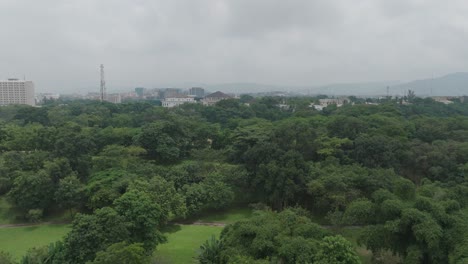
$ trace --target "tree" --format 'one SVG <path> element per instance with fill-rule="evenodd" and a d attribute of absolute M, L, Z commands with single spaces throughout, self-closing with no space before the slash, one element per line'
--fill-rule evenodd
<path fill-rule="evenodd" d="M 356 200 L 347 206 L 346 210 L 343 216 L 343 220 L 346 224 L 351 225 L 361 225 L 368 224 L 373 222 L 375 218 L 375 210 L 374 206 L 372 202 L 367 200 Z"/>
<path fill-rule="evenodd" d="M 185 202 L 185 198 L 182 193 L 178 192 L 175 188 L 173 182 L 166 181 L 163 177 L 156 176 L 147 181 L 134 181 L 129 189 L 134 190 L 142 191 L 148 194 L 151 198 L 154 203 L 159 205 L 161 209 L 162 223 L 177 218 L 184 218 L 187 213 L 187 208 Z"/>
<path fill-rule="evenodd" d="M 95 257 L 96 252 L 104 250 L 112 244 L 124 241 L 128 241 L 130 237 L 130 233 L 128 228 L 128 224 L 125 220 L 125 218 L 119 215 L 114 209 L 107 207 L 97 210 L 91 215 L 78 214 L 76 215 L 72 225 L 72 229 L 67 235 L 64 240 L 65 251 L 64 249 L 65 260 L 71 263 L 84 263 L 93 260 Z"/>
<path fill-rule="evenodd" d="M 88 264 L 117 264 L 115 263 L 124 264 L 141 264 L 150 263 L 149 258 L 146 254 L 142 244 L 138 243 L 130 244 L 125 243 L 127 242 L 119 242 L 111 245 L 104 250 L 96 253 L 96 257 L 93 262 L 88 262 Z"/>
<path fill-rule="evenodd" d="M 267 211 L 256 211 L 252 218 L 229 225 L 222 231 L 220 240 L 223 245 L 223 249 L 219 255 L 227 257 L 228 263 L 233 263 L 231 258 L 239 259 L 242 256 L 253 258 L 255 260 L 269 260 L 275 263 L 313 263 L 316 254 L 319 248 L 319 242 L 329 233 L 316 224 L 311 222 L 308 218 L 300 215 L 289 209 L 278 213 Z"/>
<path fill-rule="evenodd" d="M 73 216 L 73 209 L 81 205 L 83 201 L 84 197 L 84 186 L 75 175 L 70 175 L 60 180 L 58 184 L 57 188 L 55 192 L 55 200 L 60 207 L 63 208 L 68 209 L 72 218 Z"/>
<path fill-rule="evenodd" d="M 47 210 L 51 205 L 53 200 L 54 186 L 52 181 L 49 176 L 46 172 L 42 170 L 36 173 L 32 172 L 21 172 L 19 176 L 14 180 L 12 188 L 8 194 L 9 198 L 13 201 L 16 206 L 24 210 L 36 209 L 40 209 Z"/>
<path fill-rule="evenodd" d="M 317 255 L 314 263 L 321 264 L 327 264 L 331 263 L 342 264 L 357 264 L 361 263 L 361 262 L 354 249 L 351 243 L 341 236 L 328 236 L 324 238 L 320 244 L 320 250 Z"/>
<path fill-rule="evenodd" d="M 176 123 L 172 123 L 165 121 L 155 122 L 144 126 L 141 132 L 136 139 L 136 143 L 143 147 L 147 152 L 149 156 L 163 162 L 174 162 L 187 155 L 187 153 L 190 148 L 190 144 L 186 129 L 180 124 Z"/>
<path fill-rule="evenodd" d="M 143 243 L 143 246 L 148 253 L 152 252 L 159 243 L 165 242 L 165 237 L 159 230 L 167 217 L 168 216 L 163 215 L 160 206 L 154 203 L 148 194 L 142 191 L 130 190 L 123 195 L 114 202 L 115 208 L 118 213 L 127 223 L 128 230 L 130 234 L 128 242 L 133 243 Z"/>

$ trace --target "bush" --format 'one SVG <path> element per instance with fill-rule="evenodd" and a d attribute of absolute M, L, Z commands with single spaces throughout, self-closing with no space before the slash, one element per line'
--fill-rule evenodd
<path fill-rule="evenodd" d="M 16 264 L 18 263 L 14 261 L 12 255 L 9 253 L 2 251 L 0 251 L 0 263 L 3 264 Z"/>
<path fill-rule="evenodd" d="M 37 223 L 41 221 L 43 216 L 43 210 L 41 209 L 32 209 L 30 210 L 29 210 L 26 216 L 26 217 L 29 221 L 33 223 Z"/>

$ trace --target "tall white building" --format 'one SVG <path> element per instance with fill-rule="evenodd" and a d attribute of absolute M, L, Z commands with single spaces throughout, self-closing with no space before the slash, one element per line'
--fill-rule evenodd
<path fill-rule="evenodd" d="M 0 105 L 24 104 L 34 106 L 35 102 L 34 85 L 32 81 L 28 81 L 16 79 L 10 79 L 6 80 L 0 80 Z"/>

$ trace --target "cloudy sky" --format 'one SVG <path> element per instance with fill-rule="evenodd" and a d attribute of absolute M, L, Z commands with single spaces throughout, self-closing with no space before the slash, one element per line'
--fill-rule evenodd
<path fill-rule="evenodd" d="M 453 72 L 468 71 L 468 0 L 218 0 L 0 0 L 0 79 L 25 76 L 35 81 L 37 91 L 61 91 L 68 92 L 98 88 L 99 78 L 99 64 L 105 64 L 109 90 L 120 87 L 179 85 L 195 83 L 217 83 L 250 82 L 271 84 L 311 86 L 327 83 L 390 80 L 407 80 L 442 75 Z"/>

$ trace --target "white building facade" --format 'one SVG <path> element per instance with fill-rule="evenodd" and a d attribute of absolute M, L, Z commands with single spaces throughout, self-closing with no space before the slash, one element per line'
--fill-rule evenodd
<path fill-rule="evenodd" d="M 194 103 L 196 102 L 194 98 L 190 97 L 179 96 L 175 97 L 169 97 L 162 100 L 162 106 L 165 107 L 171 108 L 172 107 L 178 106 L 182 104 L 189 103 Z"/>
<path fill-rule="evenodd" d="M 0 80 L 0 105 L 4 105 L 23 104 L 34 106 L 35 102 L 34 85 L 32 81 L 28 81 L 16 79 L 9 79 L 7 80 Z"/>

